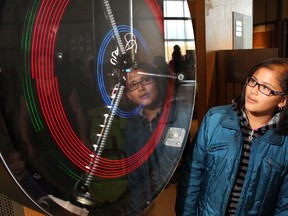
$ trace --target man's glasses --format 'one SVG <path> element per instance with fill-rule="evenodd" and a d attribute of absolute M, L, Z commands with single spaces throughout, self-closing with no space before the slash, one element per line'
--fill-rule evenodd
<path fill-rule="evenodd" d="M 141 80 L 137 82 L 133 82 L 132 80 L 131 84 L 130 82 L 126 88 L 127 91 L 129 92 L 133 91 L 137 89 L 139 84 L 141 84 L 141 86 L 145 86 L 151 84 L 155 81 L 152 77 L 148 76 L 141 79 Z"/>
<path fill-rule="evenodd" d="M 250 86 L 251 87 L 253 87 L 258 86 L 258 90 L 263 94 L 267 96 L 274 95 L 282 96 L 286 95 L 286 93 L 272 90 L 268 87 L 265 85 L 258 83 L 254 78 L 250 77 L 246 80 L 246 84 Z"/>

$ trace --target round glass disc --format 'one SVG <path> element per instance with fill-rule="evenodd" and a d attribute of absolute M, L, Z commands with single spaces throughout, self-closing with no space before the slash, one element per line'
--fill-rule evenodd
<path fill-rule="evenodd" d="M 50 215 L 135 215 L 152 206 L 156 198 L 169 182 L 180 160 L 189 136 L 189 129 L 193 114 L 196 88 L 195 73 L 195 48 L 194 39 L 184 34 L 177 45 L 173 37 L 174 28 L 190 32 L 192 24 L 187 1 L 127 0 L 116 0 L 86 1 L 66 0 L 56 1 L 26 0 L 14 2 L 4 0 L 0 6 L 1 32 L 6 33 L 0 38 L 1 112 L 1 167 L 5 167 L 16 187 L 20 188 L 27 198 L 35 204 L 35 209 Z M 166 18 L 171 10 L 171 2 L 184 9 L 182 22 L 177 25 Z M 15 200 L 21 203 L 26 203 L 22 200 Z M 0 187 L 6 187 L 5 182 Z"/>

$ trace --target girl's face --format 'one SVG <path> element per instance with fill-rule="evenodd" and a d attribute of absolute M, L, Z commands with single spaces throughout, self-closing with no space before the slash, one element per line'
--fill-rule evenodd
<path fill-rule="evenodd" d="M 20 176 L 25 175 L 24 174 L 26 170 L 26 162 L 22 155 L 18 152 L 15 152 L 8 156 L 7 158 L 7 163 L 10 169 L 15 176 L 20 177 Z"/>
<path fill-rule="evenodd" d="M 265 95 L 259 91 L 259 85 L 252 87 L 247 84 L 246 86 L 245 105 L 245 109 L 246 113 L 251 114 L 255 116 L 274 116 L 275 111 L 279 107 L 284 107 L 286 103 L 286 96 L 271 95 L 269 96 Z M 260 68 L 254 73 L 252 77 L 257 83 L 264 85 L 260 89 L 267 89 L 268 88 L 274 91 L 283 92 L 283 90 L 281 87 L 277 78 L 278 73 L 272 70 L 265 68 Z"/>
<path fill-rule="evenodd" d="M 153 77 L 142 74 L 138 74 L 138 70 L 134 70 L 128 74 L 126 83 L 127 91 L 127 95 L 130 100 L 139 105 L 141 105 L 147 108 L 149 107 L 153 108 L 154 106 L 158 106 L 159 93 L 158 89 L 157 84 Z"/>

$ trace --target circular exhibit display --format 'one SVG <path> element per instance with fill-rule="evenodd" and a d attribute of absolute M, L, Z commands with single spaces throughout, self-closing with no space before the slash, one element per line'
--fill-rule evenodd
<path fill-rule="evenodd" d="M 0 137 L 1 177 L 0 192 L 21 204 L 32 208 L 47 215 L 137 215 L 154 204 L 156 198 L 169 182 L 178 164 L 188 139 L 194 106 L 196 88 L 195 75 L 195 46 L 191 20 L 187 1 L 131 0 L 24 0 L 18 1 L 2 0 L 0 6 L 0 27 L 1 31 L 0 48 L 1 102 Z M 181 18 L 173 22 L 167 18 L 176 7 L 181 7 Z"/>

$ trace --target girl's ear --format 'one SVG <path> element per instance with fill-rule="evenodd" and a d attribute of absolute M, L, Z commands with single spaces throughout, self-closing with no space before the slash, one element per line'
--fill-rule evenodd
<path fill-rule="evenodd" d="M 285 96 L 284 99 L 281 100 L 278 104 L 279 109 L 281 109 L 286 106 L 287 98 L 287 96 Z"/>
<path fill-rule="evenodd" d="M 134 101 L 133 100 L 129 93 L 126 93 L 126 95 L 130 101 Z"/>

